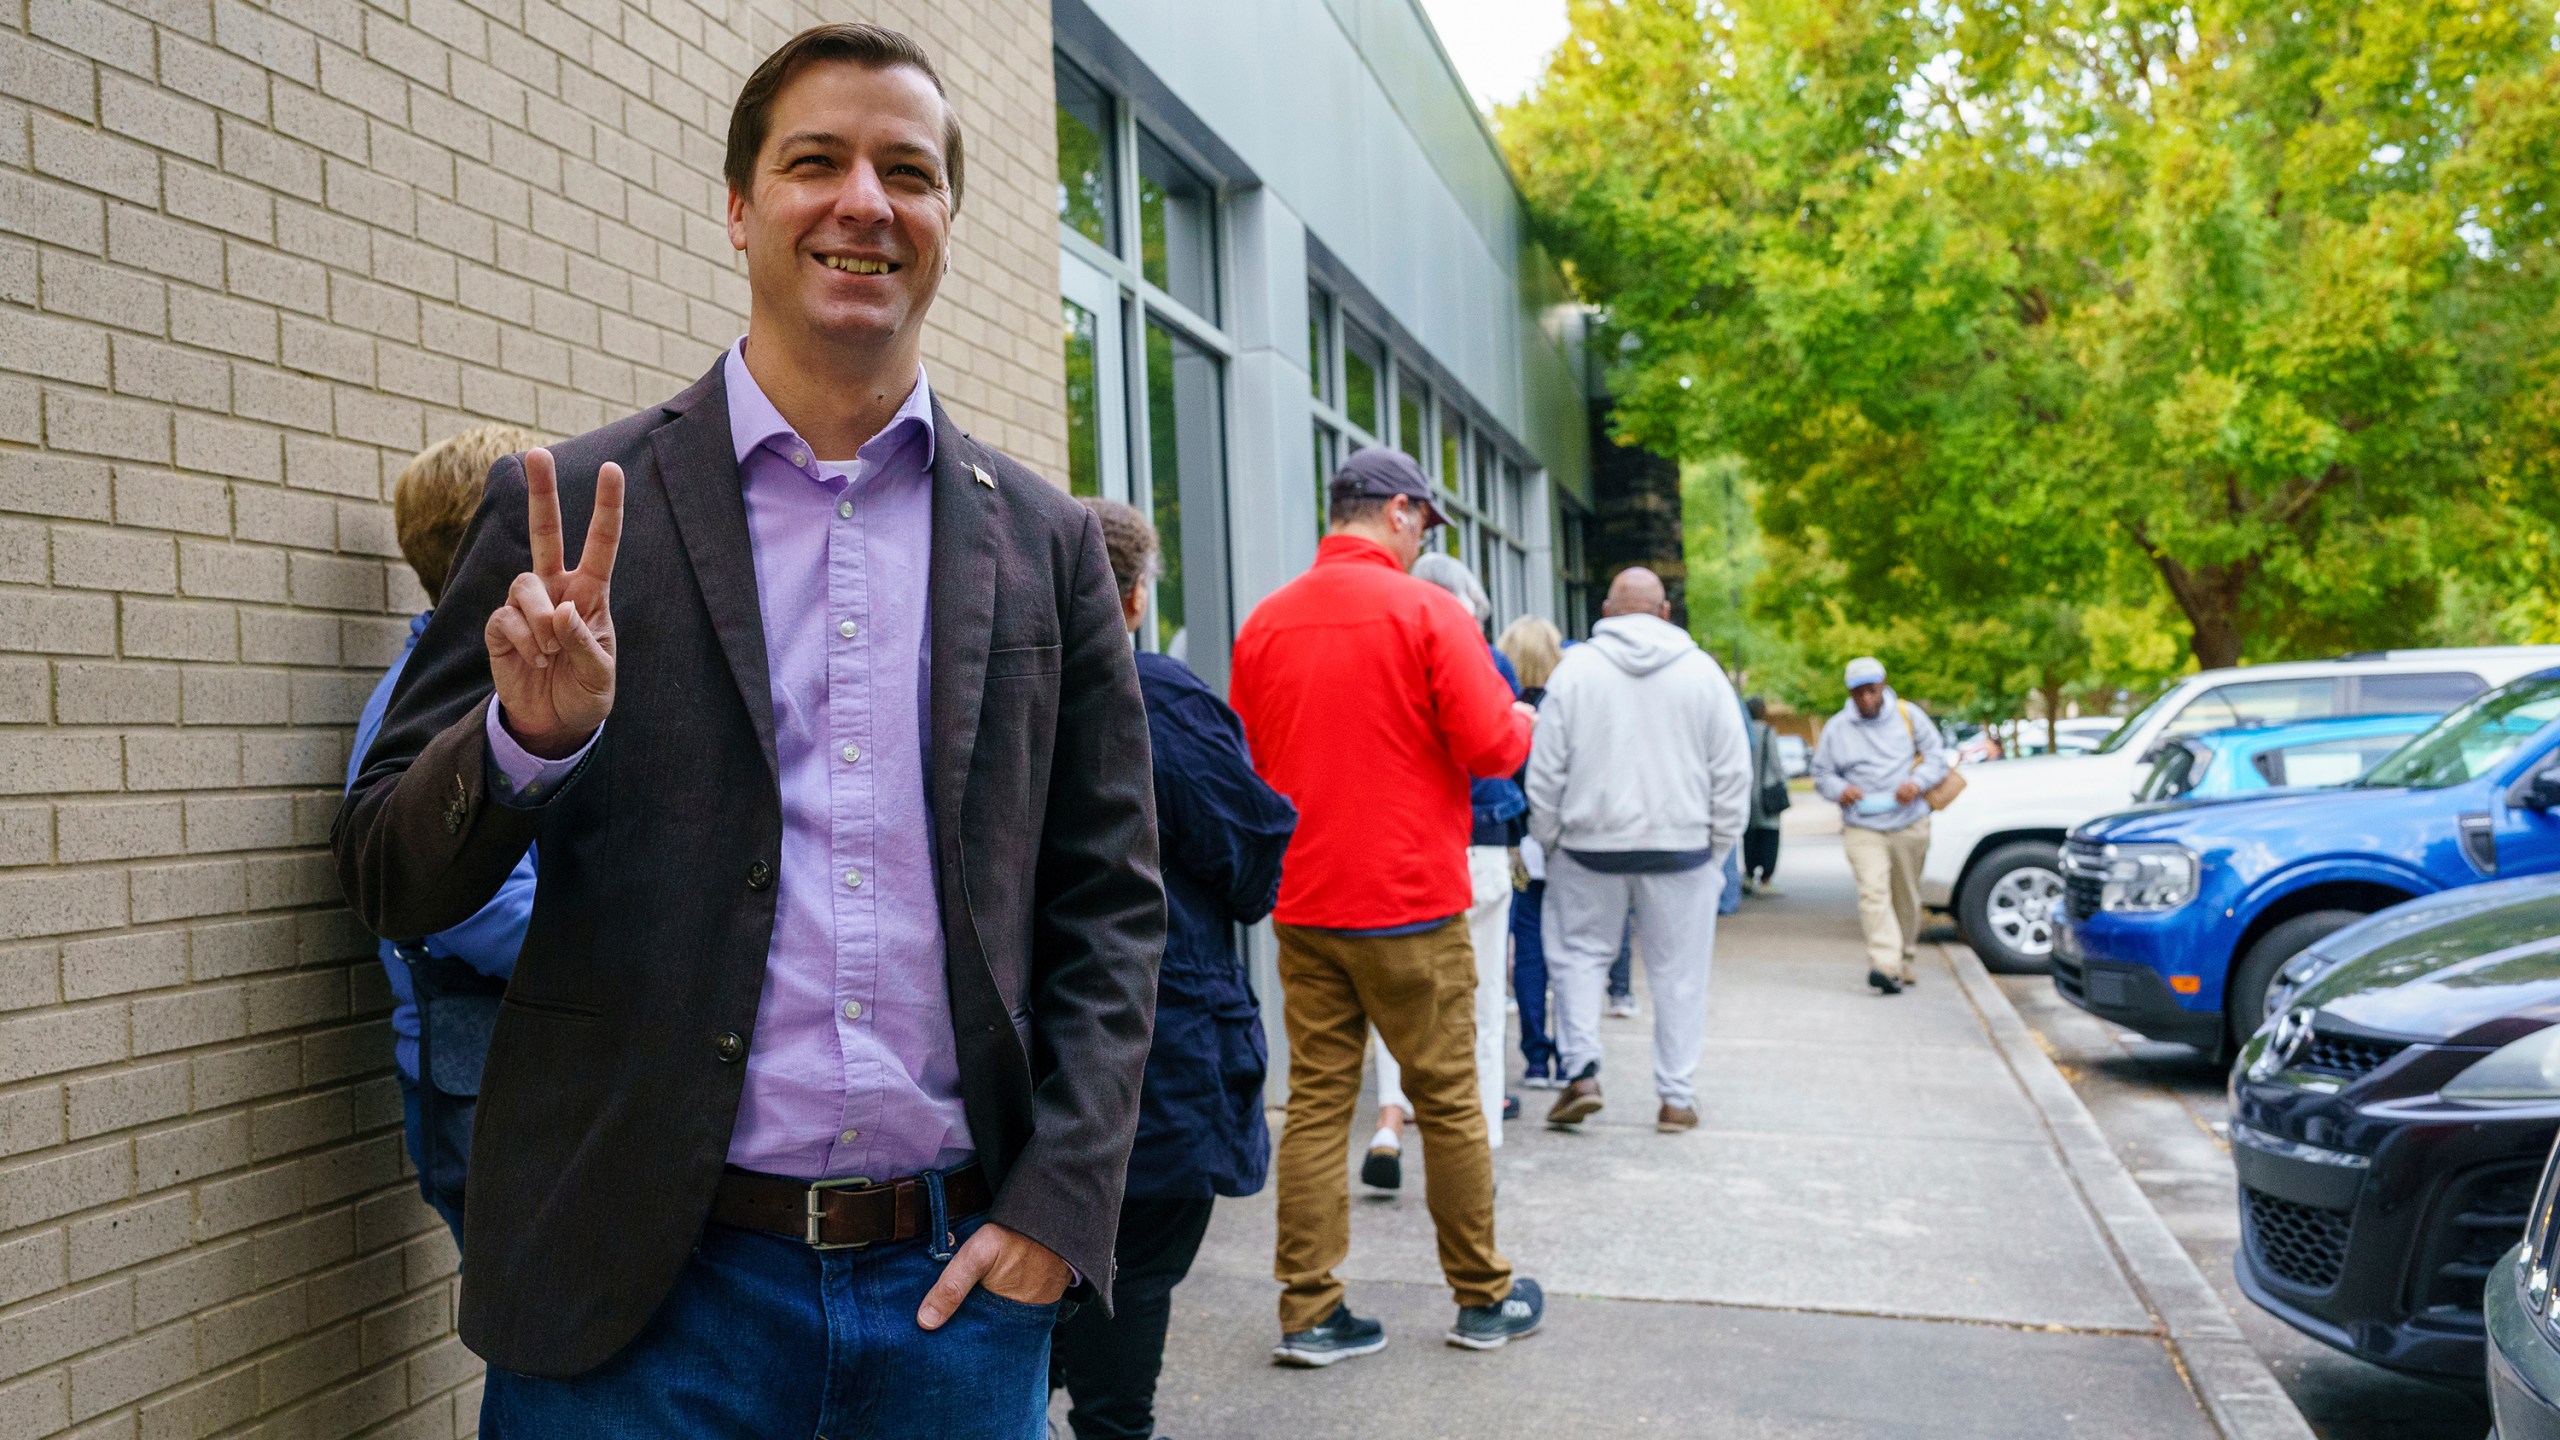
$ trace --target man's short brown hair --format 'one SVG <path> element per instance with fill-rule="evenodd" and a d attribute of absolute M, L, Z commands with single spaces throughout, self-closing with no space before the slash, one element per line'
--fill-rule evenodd
<path fill-rule="evenodd" d="M 458 543 L 480 504 L 487 474 L 500 458 L 544 444 L 542 437 L 512 425 L 487 424 L 456 434 L 420 452 L 394 479 L 393 504 L 397 542 L 432 603 L 440 599 Z"/>
<path fill-rule="evenodd" d="M 1121 502 L 1098 497 L 1081 497 L 1081 502 L 1099 519 L 1118 592 L 1124 600 L 1138 587 L 1161 574 L 1159 541 L 1153 526 L 1136 508 Z"/>
<path fill-rule="evenodd" d="M 771 106 L 786 83 L 803 64 L 844 61 L 873 69 L 908 67 L 923 73 L 941 97 L 945 114 L 942 140 L 952 213 L 957 214 L 964 186 L 963 141 L 957 114 L 929 56 L 919 44 L 899 31 L 863 22 L 819 25 L 798 33 L 764 59 L 744 82 L 732 109 L 723 173 L 730 190 L 744 197 L 751 194 L 757 156 L 769 134 Z"/>

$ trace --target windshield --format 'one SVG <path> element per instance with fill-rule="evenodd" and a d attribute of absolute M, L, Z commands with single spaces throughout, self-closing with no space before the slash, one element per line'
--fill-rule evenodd
<path fill-rule="evenodd" d="M 2180 693 L 2179 687 L 2174 687 L 2146 705 L 2111 733 L 2096 749 L 2094 753 L 2103 754 L 2112 753 L 2122 747 L 2168 702 Z"/>
<path fill-rule="evenodd" d="M 2359 784 L 2368 787 L 2442 788 L 2465 783 L 2491 771 L 2560 714 L 2560 676 L 2530 678 L 2481 696 L 2439 722 L 2377 765 Z"/>

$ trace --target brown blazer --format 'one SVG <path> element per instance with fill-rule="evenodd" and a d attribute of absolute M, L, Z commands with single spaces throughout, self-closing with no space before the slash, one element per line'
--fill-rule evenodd
<path fill-rule="evenodd" d="M 745 507 L 719 367 L 674 399 L 556 447 L 565 536 L 583 537 L 602 461 L 627 472 L 626 524 L 611 593 L 621 657 L 615 711 L 580 771 L 537 810 L 508 809 L 487 792 L 483 715 L 493 688 L 481 630 L 530 556 L 521 461 L 501 460 L 332 837 L 345 894 L 365 924 L 386 937 L 421 937 L 466 919 L 491 896 L 531 841 L 543 857 L 530 926 L 487 1059 L 469 1182 L 460 1333 L 491 1364 L 537 1376 L 570 1377 L 601 1364 L 637 1335 L 665 1297 L 702 1228 L 730 1143 L 775 915 L 782 826 L 768 673 Z M 1105 1301 L 1165 929 L 1145 716 L 1098 522 L 1062 491 L 956 428 L 937 404 L 930 564 L 929 796 L 947 975 L 966 1115 L 998 1194 L 991 1217 L 1066 1257 Z"/>

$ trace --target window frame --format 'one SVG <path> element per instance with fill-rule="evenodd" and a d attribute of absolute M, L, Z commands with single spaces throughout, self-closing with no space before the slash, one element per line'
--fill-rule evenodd
<path fill-rule="evenodd" d="M 1105 459 L 1100 494 L 1131 505 L 1150 517 L 1156 513 L 1147 352 L 1149 325 L 1159 325 L 1209 354 L 1219 367 L 1216 392 L 1220 474 L 1232 474 L 1235 365 L 1240 347 L 1215 316 L 1204 315 L 1145 277 L 1139 132 L 1208 184 L 1212 195 L 1210 301 L 1221 308 L 1235 291 L 1231 182 L 1184 141 L 1176 128 L 1152 119 L 1144 104 L 1066 47 L 1052 45 L 1053 67 L 1068 68 L 1107 99 L 1112 130 L 1109 138 L 1114 222 L 1109 226 L 1117 245 L 1101 245 L 1057 217 L 1062 268 L 1079 267 L 1113 293 L 1117 306 L 1119 428 L 1118 469 Z M 1158 604 L 1153 580 L 1139 636 L 1141 649 L 1156 650 Z M 1221 555 L 1213 571 L 1222 580 L 1231 568 Z M 1233 624 L 1232 604 L 1220 605 L 1229 626 Z M 1221 648 L 1232 641 L 1231 634 L 1215 638 Z"/>

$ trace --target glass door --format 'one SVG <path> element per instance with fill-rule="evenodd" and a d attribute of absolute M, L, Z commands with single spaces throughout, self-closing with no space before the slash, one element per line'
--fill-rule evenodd
<path fill-rule="evenodd" d="M 1110 277 L 1073 255 L 1061 255 L 1061 281 L 1067 403 L 1070 491 L 1079 496 L 1101 496 L 1125 502 L 1130 500 L 1128 416 L 1123 336 L 1124 313 L 1118 286 Z"/>

